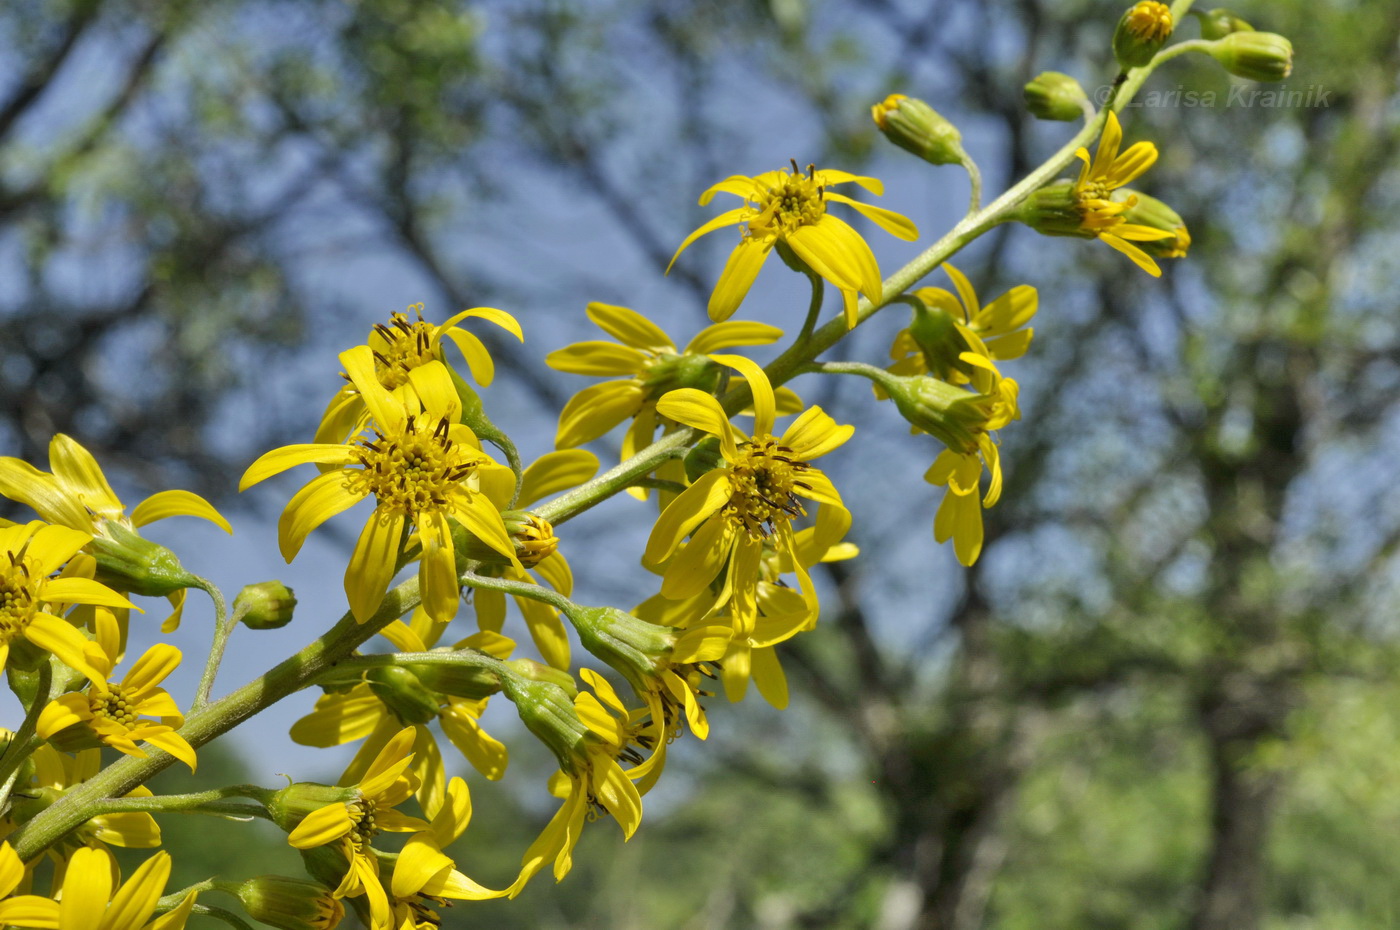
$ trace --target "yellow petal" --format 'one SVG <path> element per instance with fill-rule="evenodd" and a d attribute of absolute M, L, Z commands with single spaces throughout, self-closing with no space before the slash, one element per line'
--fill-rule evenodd
<path fill-rule="evenodd" d="M 355 461 L 353 451 L 349 446 L 314 443 L 289 445 L 267 452 L 250 465 L 240 480 L 239 490 L 243 491 L 267 478 L 301 464 L 347 465 Z"/>
<path fill-rule="evenodd" d="M 484 319 L 514 335 L 519 342 L 524 342 L 523 332 L 519 323 L 513 315 L 500 309 L 481 306 L 460 311 L 445 321 L 437 328 L 442 332 L 466 319 L 473 318 Z"/>
<path fill-rule="evenodd" d="M 724 354 L 712 355 L 713 359 L 740 372 L 744 377 L 753 395 L 752 404 L 755 414 L 755 423 L 753 432 L 754 436 L 771 435 L 774 423 L 776 404 L 771 383 L 761 366 L 745 356 Z"/>
<path fill-rule="evenodd" d="M 87 449 L 67 435 L 59 433 L 54 436 L 49 447 L 50 466 L 57 481 L 71 494 L 79 498 L 85 508 L 103 517 L 114 518 L 123 512 L 123 506 L 106 480 L 98 463 Z"/>
<path fill-rule="evenodd" d="M 105 677 L 87 661 L 85 648 L 89 641 L 73 627 L 64 621 L 41 612 L 31 618 L 24 631 L 25 638 L 40 648 L 53 654 L 70 667 L 83 674 L 101 687 L 105 687 Z"/>
<path fill-rule="evenodd" d="M 75 851 L 69 860 L 63 883 L 62 900 L 59 906 L 59 927 L 63 930 L 96 930 L 100 925 L 112 893 L 112 857 L 107 851 L 84 847 Z"/>
<path fill-rule="evenodd" d="M 60 926 L 60 904 L 50 899 L 33 895 L 19 895 L 0 900 L 0 926 L 19 926 L 41 930 L 57 930 Z"/>
<path fill-rule="evenodd" d="M 666 508 L 657 519 L 649 538 L 643 561 L 650 565 L 659 564 L 672 554 L 683 538 L 727 503 L 732 493 L 732 485 L 727 470 L 716 469 L 702 476 Z"/>
<path fill-rule="evenodd" d="M 534 567 L 534 571 L 552 588 L 567 597 L 571 596 L 573 587 L 573 577 L 569 564 L 560 551 L 556 551 Z"/>
<path fill-rule="evenodd" d="M 41 710 L 37 723 L 36 732 L 42 740 L 49 740 L 57 733 L 71 726 L 80 725 L 93 718 L 85 695 L 81 693 L 69 693 L 54 699 Z"/>
<path fill-rule="evenodd" d="M 483 387 L 490 386 L 494 379 L 495 365 L 489 351 L 481 340 L 473 334 L 457 327 L 451 327 L 444 331 L 444 335 L 455 344 L 462 355 L 474 380 Z"/>
<path fill-rule="evenodd" d="M 587 341 L 573 344 L 547 354 L 545 361 L 548 366 L 558 371 L 587 376 L 629 376 L 644 373 L 648 366 L 648 356 L 638 349 L 603 341 Z"/>
<path fill-rule="evenodd" d="M 169 854 L 162 851 L 147 859 L 115 893 L 101 925 L 101 930 L 137 930 L 150 918 L 169 878 L 171 863 Z"/>
<path fill-rule="evenodd" d="M 0 457 L 0 495 L 24 504 L 37 512 L 44 520 L 73 527 L 91 527 L 94 521 L 80 499 L 61 486 L 53 476 L 20 459 L 12 457 Z"/>
<path fill-rule="evenodd" d="M 192 772 L 196 770 L 197 764 L 197 757 L 194 749 L 184 738 L 173 732 L 146 733 L 141 738 L 146 742 L 158 747 L 186 764 Z"/>
<path fill-rule="evenodd" d="M 345 804 L 341 803 L 334 803 L 321 808 L 307 815 L 288 835 L 288 843 L 296 849 L 309 849 L 325 845 L 347 834 L 353 828 L 354 823 Z"/>
<path fill-rule="evenodd" d="M 685 354 L 709 354 L 715 351 L 736 346 L 768 345 L 782 338 L 783 330 L 769 325 L 750 321 L 726 320 L 706 327 L 699 332 L 684 349 Z"/>
<path fill-rule="evenodd" d="M 232 535 L 232 528 L 228 521 L 207 501 L 199 495 L 184 490 L 167 490 L 152 495 L 135 507 L 131 515 L 133 526 L 140 527 L 152 522 L 172 516 L 192 516 L 207 520 Z"/>
<path fill-rule="evenodd" d="M 635 380 L 605 382 L 583 389 L 571 398 L 560 413 L 559 424 L 555 442 L 556 448 L 568 448 L 596 439 L 636 412 L 641 406 L 645 397 L 645 388 Z"/>
<path fill-rule="evenodd" d="M 49 579 L 42 584 L 41 593 L 42 600 L 49 603 L 78 604 L 86 604 L 118 608 L 140 609 L 124 597 L 101 583 L 88 578 L 74 577 Z"/>
<path fill-rule="evenodd" d="M 775 649 L 767 647 L 754 649 L 751 655 L 751 676 L 761 696 L 775 709 L 782 710 L 788 706 L 789 694 L 786 678 Z"/>
<path fill-rule="evenodd" d="M 712 434 L 720 439 L 722 452 L 727 460 L 734 461 L 738 459 L 737 443 L 741 438 L 729 422 L 729 418 L 719 403 L 713 396 L 692 388 L 682 388 L 666 393 L 657 403 L 656 412 L 677 422 Z"/>
<path fill-rule="evenodd" d="M 360 535 L 345 574 L 345 588 L 352 613 L 358 622 L 366 622 L 377 612 L 394 575 L 405 516 L 396 512 L 384 513 L 377 509 L 370 517 Z"/>
<path fill-rule="evenodd" d="M 452 515 L 461 522 L 466 529 L 481 541 L 509 559 L 514 566 L 519 567 L 519 563 L 516 557 L 514 547 L 500 512 L 483 497 L 479 495 L 473 495 L 469 498 L 455 498 Z"/>
<path fill-rule="evenodd" d="M 148 691 L 154 688 L 179 666 L 183 655 L 177 647 L 164 643 L 159 643 L 152 646 L 133 664 L 124 677 L 122 683 L 124 689 L 128 690 L 131 697 L 138 701 L 142 699 Z"/>
<path fill-rule="evenodd" d="M 691 540 L 667 566 L 661 589 L 662 596 L 674 600 L 683 600 L 698 595 L 719 575 L 732 551 L 733 534 L 726 519 L 712 519 L 704 522 L 694 534 Z"/>
<path fill-rule="evenodd" d="M 847 204 L 885 231 L 905 241 L 915 241 L 919 235 L 917 227 L 910 219 L 892 210 L 861 202 L 837 193 L 828 191 L 825 195 L 826 200 L 840 202 Z"/>
<path fill-rule="evenodd" d="M 314 710 L 293 724 L 290 733 L 292 740 L 298 744 L 316 747 L 328 747 L 359 739 L 370 734 L 388 714 L 386 707 L 372 692 L 367 684 L 360 683 L 348 692 L 326 694 L 317 700 Z"/>
<path fill-rule="evenodd" d="M 672 340 L 667 334 L 643 315 L 629 308 L 592 301 L 586 308 L 587 317 L 600 328 L 623 344 L 637 350 L 675 352 L 675 348 Z"/>
<path fill-rule="evenodd" d="M 790 425 L 781 438 L 781 444 L 791 449 L 798 458 L 807 461 L 820 457 L 844 444 L 854 433 L 854 425 L 839 425 L 818 406 L 812 406 Z"/>
<path fill-rule="evenodd" d="M 418 396 L 427 415 L 434 420 L 445 417 L 451 422 L 457 422 L 461 408 L 461 400 L 447 368 L 442 362 L 435 359 L 411 369 L 408 374 L 410 382 Z"/>
<path fill-rule="evenodd" d="M 570 643 L 563 624 L 555 610 L 548 605 L 530 598 L 517 598 L 516 602 L 528 627 L 533 641 L 546 663 L 558 669 L 567 670 L 570 666 Z"/>
<path fill-rule="evenodd" d="M 150 930 L 183 930 L 196 902 L 197 892 L 190 892 L 174 908 L 157 918 L 151 925 Z"/>
<path fill-rule="evenodd" d="M 524 470 L 520 497 L 517 506 L 523 509 L 544 498 L 577 487 L 590 479 L 598 472 L 599 462 L 597 456 L 586 450 L 569 449 L 549 452 L 543 455 Z"/>
<path fill-rule="evenodd" d="M 743 221 L 745 214 L 749 212 L 746 208 L 738 208 L 726 212 L 710 220 L 687 236 L 675 252 L 666 269 L 668 275 L 675 262 L 686 248 L 700 237 L 723 227 L 737 224 Z M 701 205 L 707 202 L 703 194 Z"/>
<path fill-rule="evenodd" d="M 380 429 L 387 433 L 402 431 L 407 415 L 401 402 L 382 386 L 376 373 L 373 352 L 368 345 L 360 345 L 340 353 L 338 357 L 347 375 L 358 391 Z"/>
<path fill-rule="evenodd" d="M 774 242 L 772 238 L 752 238 L 741 241 L 731 253 L 711 295 L 708 305 L 708 314 L 712 321 L 725 321 L 736 311 L 754 282 Z"/>
<path fill-rule="evenodd" d="M 1161 270 L 1154 260 L 1145 252 L 1131 243 L 1112 234 L 1105 233 L 1100 235 L 1099 239 L 1128 257 L 1143 270 L 1154 277 L 1161 277 Z"/>
<path fill-rule="evenodd" d="M 296 492 L 285 507 L 278 520 L 278 535 L 279 551 L 288 563 L 295 558 L 309 533 L 327 520 L 343 512 L 362 500 L 364 495 L 352 493 L 349 489 L 349 471 L 338 469 L 315 478 Z"/>
<path fill-rule="evenodd" d="M 448 710 L 440 714 L 440 722 L 444 733 L 476 770 L 490 780 L 497 780 L 502 777 L 508 763 L 508 753 L 505 746 L 482 730 L 478 722 L 460 706 L 460 702 L 452 701 Z"/>
<path fill-rule="evenodd" d="M 455 617 L 460 601 L 460 583 L 457 575 L 453 540 L 447 519 L 440 513 L 430 512 L 420 515 L 418 537 L 422 547 L 419 572 L 420 586 L 423 607 L 435 622 L 448 623 Z"/>

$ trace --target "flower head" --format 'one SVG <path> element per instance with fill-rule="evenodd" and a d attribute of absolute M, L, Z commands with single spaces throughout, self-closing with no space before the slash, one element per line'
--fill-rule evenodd
<path fill-rule="evenodd" d="M 758 365 L 742 356 L 720 356 L 721 361 L 742 371 L 753 389 L 755 416 L 753 436 L 745 436 L 729 423 L 729 417 L 713 396 L 689 388 L 673 392 L 662 399 L 657 408 L 672 419 L 717 436 L 725 465 L 701 475 L 660 514 L 648 542 L 643 561 L 655 567 L 666 561 L 661 594 L 676 601 L 696 595 L 724 572 L 724 590 L 735 600 L 736 634 L 745 634 L 756 612 L 754 601 L 763 543 L 771 537 L 777 550 L 791 554 L 795 545 L 794 520 L 806 513 L 802 499 L 838 505 L 841 497 L 827 477 L 810 462 L 843 444 L 854 432 L 853 426 L 839 426 L 818 407 L 809 408 L 779 438 L 772 434 L 776 403 L 766 375 Z M 793 559 L 803 590 L 815 610 L 815 597 L 804 566 Z M 686 535 L 691 540 L 680 549 Z"/>
<path fill-rule="evenodd" d="M 289 845 L 302 850 L 331 845 L 339 849 L 346 861 L 347 869 L 335 896 L 366 895 L 375 927 L 388 926 L 389 901 L 380 880 L 378 864 L 369 844 L 382 831 L 411 832 L 427 829 L 428 823 L 393 809 L 414 794 L 418 779 L 409 771 L 413 756 L 414 731 L 410 728 L 402 731 L 389 741 L 370 764 L 361 780 L 349 788 L 347 799 L 333 801 L 304 814 L 288 836 Z M 301 786 L 293 785 L 277 793 L 283 796 Z"/>
<path fill-rule="evenodd" d="M 480 318 L 496 324 L 523 342 L 523 332 L 513 316 L 496 308 L 478 307 L 459 312 L 440 324 L 434 325 L 423 320 L 421 303 L 410 307 L 417 319 L 400 312 L 392 313 L 388 324 L 377 323 L 366 342 L 374 360 L 373 371 L 376 380 L 385 389 L 401 397 L 408 406 L 429 406 L 423 397 L 451 396 L 457 391 L 441 345 L 445 337 L 458 347 L 474 379 L 483 386 L 489 386 L 494 378 L 494 363 L 486 347 L 477 336 L 457 325 L 467 318 Z M 360 430 L 369 414 L 356 382 L 351 380 L 328 404 L 316 437 L 316 442 L 339 443 Z"/>
<path fill-rule="evenodd" d="M 446 801 L 426 829 L 411 836 L 394 863 L 390 888 L 393 928 L 420 926 L 419 915 L 429 917 L 433 906 L 445 900 L 483 900 L 504 896 L 507 891 L 495 891 L 479 884 L 458 870 L 455 862 L 442 851 L 460 836 L 469 824 L 472 808 L 468 787 L 463 779 L 454 777 L 448 785 Z"/>
<path fill-rule="evenodd" d="M 910 327 L 900 331 L 889 350 L 893 363 L 887 370 L 900 375 L 928 374 L 953 384 L 967 384 L 973 379 L 974 366 L 962 359 L 962 353 L 970 351 L 996 361 L 1015 359 L 1025 355 L 1035 332 L 1026 325 L 1037 311 L 1038 296 L 1035 288 L 1023 285 L 1013 288 L 983 307 L 966 275 L 947 262 L 943 266 L 953 283 L 958 295 L 941 288 L 922 288 L 912 294 L 923 306 L 915 309 Z"/>
<path fill-rule="evenodd" d="M 708 303 L 711 320 L 725 320 L 735 312 L 750 288 L 769 252 L 780 243 L 806 266 L 841 290 L 848 326 L 856 323 L 857 293 L 863 293 L 874 305 L 882 302 L 882 278 L 870 247 L 852 227 L 827 211 L 830 202 L 846 204 L 898 238 L 914 241 L 919 233 L 913 223 L 898 213 L 859 202 L 830 190 L 834 185 L 852 182 L 879 196 L 884 188 L 879 180 L 835 170 L 818 170 L 810 165 L 804 174 L 793 161 L 792 167 L 753 176 L 732 176 L 703 192 L 698 203 L 704 207 L 718 191 L 735 195 L 745 200 L 745 205 L 714 218 L 690 234 L 677 250 L 675 258 L 699 237 L 726 226 L 743 225 L 741 242 L 733 250 Z"/>
<path fill-rule="evenodd" d="M 96 683 L 103 680 L 103 674 L 91 664 L 88 654 L 89 641 L 60 615 L 75 603 L 128 609 L 133 606 L 127 599 L 96 581 L 67 569 L 57 577 L 52 576 L 92 539 L 88 533 L 35 521 L 0 528 L 0 671 L 13 655 L 26 664 L 40 660 L 40 652 L 49 652 Z"/>
<path fill-rule="evenodd" d="M 30 895 L 11 897 L 0 903 L 0 922 L 7 926 L 15 925 L 55 928 L 59 930 L 183 930 L 195 902 L 195 893 L 185 896 L 175 907 L 158 917 L 153 916 L 170 874 L 172 857 L 163 850 L 148 859 L 122 884 L 115 857 L 105 849 L 84 847 L 76 850 L 68 861 L 57 901 Z M 0 890 L 7 894 L 17 885 L 24 868 L 7 844 L 0 848 Z"/>
<path fill-rule="evenodd" d="M 361 434 L 344 444 L 311 444 L 287 446 L 265 453 L 246 470 L 240 490 L 303 462 L 339 466 L 314 479 L 290 500 L 279 521 L 279 542 L 284 559 L 292 561 L 311 529 L 370 495 L 378 504 L 361 534 L 346 571 L 345 586 L 352 614 L 362 623 L 374 616 L 398 568 L 402 538 L 411 531 L 421 547 L 419 574 L 424 605 L 435 620 L 448 621 L 455 615 L 460 597 L 450 520 L 457 520 L 475 536 L 518 566 L 513 547 L 498 509 L 478 490 L 482 473 L 503 469 L 482 451 L 470 429 L 454 420 L 461 406 L 456 396 L 424 391 L 425 380 L 413 405 L 383 388 L 374 372 L 373 352 L 364 345 L 342 353 L 339 358 L 374 418 L 373 435 Z"/>
<path fill-rule="evenodd" d="M 183 724 L 183 717 L 173 698 L 159 685 L 179 664 L 183 655 L 176 647 L 162 643 L 154 645 L 134 663 L 120 682 L 107 681 L 119 653 L 119 630 L 111 616 L 100 612 L 97 640 L 86 648 L 89 663 L 102 674 L 85 691 L 65 693 L 48 704 L 39 715 L 37 735 L 62 747 L 86 748 L 90 743 L 104 744 L 126 754 L 141 757 L 147 755 L 136 743 L 145 742 L 163 749 L 194 769 L 197 762 L 193 747 L 175 731 Z M 145 717 L 160 718 L 157 723 Z"/>
<path fill-rule="evenodd" d="M 1158 156 L 1156 146 L 1146 141 L 1136 143 L 1120 154 L 1122 131 L 1117 115 L 1110 110 L 1096 155 L 1091 160 L 1087 149 L 1080 147 L 1075 154 L 1083 163 L 1079 177 L 1072 190 L 1081 228 L 1127 256 L 1154 277 L 1160 276 L 1160 269 L 1150 256 L 1134 245 L 1133 241 L 1152 241 L 1171 237 L 1172 233 L 1127 222 L 1122 215 L 1136 203 L 1136 197 L 1114 202 L 1113 192 L 1137 179 L 1154 164 Z"/>
<path fill-rule="evenodd" d="M 164 490 L 144 499 L 128 516 L 93 456 L 86 448 L 65 434 L 55 434 L 49 446 L 51 475 L 18 458 L 0 456 L 0 494 L 30 507 L 48 522 L 86 533 L 92 537 L 88 545 L 99 561 L 99 575 L 119 590 L 168 597 L 174 611 L 162 626 L 162 632 L 171 632 L 179 626 L 187 586 L 195 579 L 179 567 L 178 559 L 169 550 L 141 538 L 136 530 L 152 522 L 180 514 L 205 519 L 231 534 L 231 524 L 201 496 L 182 490 Z M 105 577 L 108 569 L 117 577 Z"/>

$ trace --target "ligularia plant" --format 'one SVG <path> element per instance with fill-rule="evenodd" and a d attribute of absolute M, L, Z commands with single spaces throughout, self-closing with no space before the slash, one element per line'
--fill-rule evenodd
<path fill-rule="evenodd" d="M 783 643 L 816 627 L 822 614 L 812 567 L 860 555 L 844 535 L 859 518 L 825 471 L 860 433 L 784 387 L 795 375 L 858 375 L 872 381 L 871 416 L 900 414 L 912 428 L 910 461 L 942 495 L 925 503 L 935 537 L 970 566 L 983 550 L 982 512 L 1003 494 L 999 436 L 1022 416 L 1011 368 L 1032 349 L 1036 289 L 1024 283 L 991 298 L 948 260 L 996 224 L 1016 220 L 1044 234 L 1101 240 L 1151 276 L 1188 251 L 1191 235 L 1166 203 L 1134 190 L 1159 156 L 1118 115 L 1157 67 L 1182 53 L 1204 52 L 1241 77 L 1285 77 L 1292 63 L 1288 40 L 1262 33 L 1172 43 L 1173 30 L 1192 3 L 1137 2 L 1121 15 L 1111 49 L 1119 74 L 1100 110 L 1066 74 L 1044 73 L 1025 88 L 1032 114 L 1083 125 L 1052 157 L 983 207 L 980 174 L 954 127 L 926 102 L 897 93 L 872 107 L 877 128 L 929 170 L 961 165 L 972 181 L 970 210 L 907 265 L 885 278 L 861 232 L 834 211 L 911 241 L 921 233 L 904 213 L 852 198 L 884 191 L 880 180 L 794 159 L 786 166 L 743 166 L 699 195 L 739 198 L 679 242 L 674 263 L 691 261 L 687 246 L 703 235 L 726 241 L 731 251 L 708 304 L 714 326 L 673 338 L 677 321 L 595 301 L 585 311 L 610 339 L 556 347 L 547 364 L 570 375 L 610 379 L 582 386 L 559 415 L 556 446 L 527 467 L 471 385 L 490 383 L 495 365 L 476 331 L 487 325 L 527 339 L 530 327 L 500 308 L 473 308 L 431 320 L 398 312 L 338 356 L 344 380 L 324 384 L 322 425 L 306 442 L 270 450 L 248 464 L 239 490 L 289 470 L 302 482 L 282 508 L 276 543 L 289 563 L 312 531 L 331 521 L 358 534 L 346 567 L 340 618 L 296 615 L 310 645 L 215 700 L 214 687 L 228 637 L 287 625 L 297 601 L 280 581 L 249 583 L 228 608 L 219 587 L 186 571 L 175 553 L 141 535 L 148 522 L 182 514 L 230 527 L 211 504 L 185 491 L 162 491 L 126 513 L 93 454 L 68 435 L 54 436 L 46 469 L 0 457 L 0 493 L 34 512 L 28 522 L 0 523 L 0 665 L 25 711 L 0 754 L 0 926 L 178 930 L 192 913 L 246 927 L 244 916 L 282 928 L 330 930 L 352 909 L 370 930 L 436 928 L 443 905 L 515 896 L 542 870 L 564 879 L 587 824 L 615 820 L 625 840 L 643 825 L 646 795 L 664 774 L 668 745 L 685 734 L 699 742 L 724 723 L 714 695 L 787 704 Z M 290 734 L 305 746 L 359 745 L 339 784 L 217 785 L 193 794 L 154 796 L 145 783 L 175 761 L 195 772 L 203 746 L 304 690 L 306 713 Z M 471 782 L 507 775 L 511 740 L 539 739 L 558 762 L 549 825 L 506 853 L 520 869 L 498 888 L 477 882 L 444 850 L 469 832 Z M 304 860 L 305 875 L 214 876 L 184 889 L 165 888 L 177 849 L 152 851 L 124 880 L 107 846 L 159 847 L 161 820 L 191 811 L 272 821 Z M 622 605 L 591 603 L 569 569 L 570 519 L 603 503 L 651 522 L 639 559 L 656 580 Z M 733 319 L 764 264 L 799 271 L 812 285 L 805 316 L 765 305 L 761 321 Z M 158 639 L 182 618 L 210 630 L 211 645 L 195 692 L 173 695 L 163 686 L 188 654 Z M 828 357 L 852 331 L 887 310 L 882 363 Z M 524 726 L 492 736 L 479 722 L 490 700 L 510 702 Z M 584 444 L 621 433 L 622 462 L 606 470 Z M 130 598 L 167 597 L 176 611 L 159 629 Z M 197 617 L 188 590 L 209 594 L 213 623 Z M 780 350 L 765 367 L 747 353 L 773 344 Z M 378 634 L 394 651 L 365 649 Z M 540 660 L 515 656 L 518 639 Z"/>

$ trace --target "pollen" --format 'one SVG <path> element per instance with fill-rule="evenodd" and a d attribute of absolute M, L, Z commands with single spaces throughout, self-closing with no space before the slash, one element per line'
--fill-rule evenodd
<path fill-rule="evenodd" d="M 781 237 L 787 236 L 801 227 L 815 224 L 826 214 L 825 188 L 815 181 L 815 167 L 810 164 L 806 175 L 801 174 L 794 160 L 792 173 L 783 170 L 780 182 L 757 193 L 751 201 L 752 215 L 746 218 L 749 237 L 760 237 L 775 234 Z"/>
<path fill-rule="evenodd" d="M 408 515 L 449 510 L 449 495 L 471 476 L 483 459 L 475 449 L 452 440 L 449 436 L 449 422 L 445 417 L 431 427 L 424 421 L 409 417 L 401 431 L 391 435 L 376 432 L 375 437 L 361 440 L 357 443 L 356 452 L 364 471 L 349 473 L 353 492 L 373 493 L 380 507 Z"/>
<path fill-rule="evenodd" d="M 364 798 L 356 803 L 352 803 L 350 810 L 350 816 L 354 822 L 349 835 L 352 845 L 356 851 L 369 847 L 372 840 L 381 832 L 376 823 L 377 804 L 372 798 Z"/>
<path fill-rule="evenodd" d="M 135 708 L 135 703 L 125 693 L 119 684 L 111 683 L 107 692 L 92 691 L 89 695 L 89 706 L 94 717 L 104 718 L 129 730 L 138 722 L 140 716 Z"/>
<path fill-rule="evenodd" d="M 728 518 L 752 538 L 765 538 L 771 535 L 779 525 L 807 513 L 795 493 L 796 489 L 808 487 L 801 481 L 801 475 L 810 467 L 808 463 L 794 458 L 791 448 L 780 445 L 776 438 L 767 436 L 741 446 L 738 460 L 731 466 L 731 480 L 734 489 L 724 511 Z"/>
<path fill-rule="evenodd" d="M 1126 28 L 1136 39 L 1152 42 L 1163 42 L 1170 36 L 1173 30 L 1173 22 L 1170 8 L 1163 3 L 1147 0 L 1136 4 L 1129 12 L 1126 22 Z"/>
<path fill-rule="evenodd" d="M 374 333 L 378 338 L 374 353 L 376 375 L 385 389 L 392 390 L 409 381 L 409 372 L 436 358 L 434 340 L 435 327 L 422 319 L 422 304 L 411 306 L 418 318 L 412 321 L 405 313 L 397 312 L 391 315 L 389 324 L 375 324 Z"/>

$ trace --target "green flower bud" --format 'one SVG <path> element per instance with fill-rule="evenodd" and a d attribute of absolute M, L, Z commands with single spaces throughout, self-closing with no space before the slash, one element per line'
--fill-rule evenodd
<path fill-rule="evenodd" d="M 706 355 L 683 354 L 663 356 L 660 360 L 650 365 L 643 379 L 650 397 L 657 398 L 672 390 L 688 387 L 707 393 L 715 393 L 726 374 L 724 367 L 713 361 Z"/>
<path fill-rule="evenodd" d="M 412 671 L 406 668 L 390 666 L 371 669 L 366 675 L 366 679 L 373 693 L 395 713 L 404 724 L 424 724 L 436 718 L 442 703 L 439 695 L 427 688 Z"/>
<path fill-rule="evenodd" d="M 273 793 L 266 799 L 266 806 L 273 821 L 289 835 L 310 813 L 334 803 L 346 803 L 359 797 L 359 791 L 353 787 L 336 787 L 315 783 L 294 783 Z"/>
<path fill-rule="evenodd" d="M 1211 45 L 1208 51 L 1230 74 L 1247 79 L 1264 82 L 1283 80 L 1291 74 L 1293 50 L 1289 40 L 1279 34 L 1253 31 L 1232 32 Z"/>
<path fill-rule="evenodd" d="M 1121 190 L 1133 204 L 1122 215 L 1125 223 L 1144 226 L 1173 233 L 1173 238 L 1139 242 L 1137 246 L 1157 258 L 1176 258 L 1185 257 L 1191 244 L 1191 238 L 1184 222 L 1178 213 L 1159 199 L 1125 188 Z"/>
<path fill-rule="evenodd" d="M 956 370 L 967 376 L 971 373 L 970 366 L 959 358 L 961 353 L 969 350 L 968 342 L 958 330 L 953 317 L 941 307 L 931 306 L 920 301 L 920 305 L 914 308 L 909 328 L 911 336 L 923 352 L 928 370 L 937 377 L 946 379 L 952 371 Z"/>
<path fill-rule="evenodd" d="M 143 538 L 137 533 L 114 521 L 105 521 L 100 534 L 94 536 L 88 548 L 97 562 L 96 580 L 117 590 L 145 596 L 166 596 L 176 591 L 197 586 L 200 581 L 185 570 L 174 553 L 165 547 Z"/>
<path fill-rule="evenodd" d="M 997 415 L 997 402 L 995 398 L 957 387 L 935 378 L 924 376 L 907 377 L 891 376 L 880 381 L 901 413 L 913 426 L 936 437 L 953 451 L 966 454 L 978 451 L 978 436 L 988 431 Z"/>
<path fill-rule="evenodd" d="M 708 472 L 718 467 L 722 461 L 722 456 L 719 439 L 713 436 L 708 436 L 696 444 L 684 458 L 685 472 L 688 480 L 692 483 Z"/>
<path fill-rule="evenodd" d="M 1024 96 L 1028 111 L 1038 119 L 1061 121 L 1073 121 L 1084 117 L 1087 111 L 1088 99 L 1079 83 L 1073 78 L 1060 72 L 1048 71 L 1042 73 L 1025 85 Z"/>
<path fill-rule="evenodd" d="M 580 720 L 574 707 L 572 697 L 565 689 L 550 681 L 532 680 L 523 676 L 507 676 L 502 679 L 502 688 L 507 697 L 514 705 L 524 725 L 553 752 L 564 771 L 574 773 L 586 758 L 585 741 L 591 735 L 588 727 Z"/>
<path fill-rule="evenodd" d="M 290 622 L 297 602 L 292 590 L 280 581 L 273 580 L 246 586 L 238 593 L 233 605 L 234 615 L 245 625 L 252 629 L 260 630 L 281 628 Z"/>
<path fill-rule="evenodd" d="M 620 673 L 641 693 L 666 669 L 666 660 L 675 645 L 677 634 L 673 629 L 644 621 L 623 610 L 606 607 L 576 607 L 570 613 L 570 618 L 586 650 Z"/>
<path fill-rule="evenodd" d="M 1222 8 L 1218 8 L 1205 12 L 1192 10 L 1191 14 L 1197 17 L 1200 22 L 1202 38 L 1210 40 L 1216 40 L 1235 32 L 1254 31 L 1252 26 L 1236 16 L 1229 10 Z"/>
<path fill-rule="evenodd" d="M 344 907 L 327 886 L 315 881 L 271 875 L 254 877 L 236 886 L 221 886 L 237 895 L 249 916 L 256 920 L 282 930 L 333 930 L 345 916 Z"/>
<path fill-rule="evenodd" d="M 517 674 L 531 681 L 552 683 L 563 690 L 571 700 L 577 695 L 577 683 L 569 672 L 527 658 L 511 659 L 505 663 Z"/>
<path fill-rule="evenodd" d="M 502 512 L 502 517 L 514 547 L 516 557 L 525 568 L 532 568 L 557 551 L 559 539 L 554 535 L 551 523 L 531 512 L 515 510 Z M 454 546 L 459 558 L 471 560 L 487 565 L 509 565 L 509 561 L 504 555 L 482 541 L 459 523 L 453 522 L 452 529 Z"/>
<path fill-rule="evenodd" d="M 1114 53 L 1124 70 L 1145 65 L 1152 60 L 1173 32 L 1173 20 L 1170 9 L 1166 4 L 1149 0 L 1144 0 L 1131 6 L 1120 19 L 1113 40 Z"/>
<path fill-rule="evenodd" d="M 882 102 L 872 106 L 872 116 L 879 129 L 891 142 L 932 164 L 960 164 L 966 157 L 960 143 L 960 133 L 950 122 L 922 100 L 901 94 L 891 94 Z"/>

